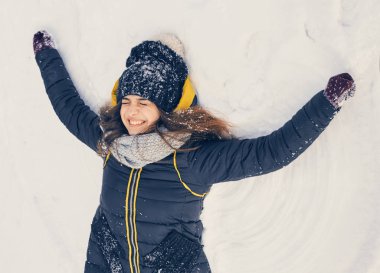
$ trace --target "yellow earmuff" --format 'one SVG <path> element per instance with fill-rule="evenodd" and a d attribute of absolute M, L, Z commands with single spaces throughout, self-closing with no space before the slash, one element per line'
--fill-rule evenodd
<path fill-rule="evenodd" d="M 112 90 L 111 97 L 112 103 L 111 101 L 113 107 L 114 106 L 117 104 L 117 91 L 119 83 L 119 78 L 115 83 L 113 88 Z"/>
<path fill-rule="evenodd" d="M 189 108 L 193 102 L 194 99 L 196 95 L 195 91 L 189 77 L 188 75 L 184 83 L 182 95 L 180 100 L 177 106 L 174 110 L 175 111 L 183 110 Z"/>
<path fill-rule="evenodd" d="M 188 75 L 187 77 L 184 84 L 181 98 L 177 106 L 173 111 L 177 111 L 189 108 L 193 102 L 196 95 L 195 90 L 193 86 L 189 77 Z M 112 104 L 114 107 L 117 103 L 117 91 L 119 83 L 119 80 L 117 80 L 114 85 L 111 96 L 112 98 Z"/>

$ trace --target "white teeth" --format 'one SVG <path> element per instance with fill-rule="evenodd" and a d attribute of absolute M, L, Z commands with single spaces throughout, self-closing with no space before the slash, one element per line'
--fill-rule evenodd
<path fill-rule="evenodd" d="M 130 124 L 133 125 L 140 125 L 141 124 L 145 122 L 143 121 L 131 121 L 130 119 Z"/>

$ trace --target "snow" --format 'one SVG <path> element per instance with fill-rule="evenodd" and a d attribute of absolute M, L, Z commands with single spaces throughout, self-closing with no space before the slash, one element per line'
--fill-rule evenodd
<path fill-rule="evenodd" d="M 32 37 L 37 30 L 45 29 L 52 34 L 81 96 L 96 111 L 109 99 L 114 82 L 121 74 L 131 48 L 138 43 L 161 33 L 174 32 L 183 42 L 193 82 L 197 90 L 200 102 L 216 114 L 235 124 L 234 133 L 241 137 L 255 137 L 267 134 L 281 126 L 318 91 L 324 89 L 330 76 L 348 71 L 356 81 L 357 91 L 313 145 L 293 163 L 272 174 L 214 186 L 205 201 L 203 213 L 205 251 L 213 272 L 266 273 L 373 273 L 380 272 L 380 147 L 379 107 L 380 97 L 380 2 L 376 0 L 287 0 L 236 0 L 88 1 L 73 1 L 43 0 L 17 1 L 3 0 L 0 12 L 2 65 L 1 70 L 0 131 L 1 168 L 0 181 L 0 263 L 2 272 L 83 272 L 91 220 L 98 204 L 101 187 L 102 161 L 90 150 L 72 136 L 57 118 L 46 95 L 33 52 Z"/>

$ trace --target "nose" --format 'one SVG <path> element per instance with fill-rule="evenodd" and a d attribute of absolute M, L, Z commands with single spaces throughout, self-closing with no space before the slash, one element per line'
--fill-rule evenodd
<path fill-rule="evenodd" d="M 130 105 L 128 108 L 128 111 L 129 115 L 133 116 L 137 115 L 139 111 L 139 107 L 134 105 Z"/>

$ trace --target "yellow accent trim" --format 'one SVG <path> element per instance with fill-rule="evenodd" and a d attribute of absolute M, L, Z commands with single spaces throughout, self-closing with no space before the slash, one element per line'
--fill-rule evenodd
<path fill-rule="evenodd" d="M 186 109 L 190 107 L 193 101 L 196 94 L 193 86 L 190 80 L 189 76 L 188 76 L 185 81 L 181 98 L 178 105 L 177 106 L 174 110 L 175 111 Z"/>
<path fill-rule="evenodd" d="M 177 172 L 179 178 L 184 187 L 194 195 L 200 197 L 202 197 L 203 198 L 208 192 L 201 194 L 196 193 L 191 190 L 187 184 L 183 181 L 182 180 L 180 173 L 177 167 L 176 160 L 176 149 L 174 152 L 174 161 L 173 159 L 174 166 Z"/>
<path fill-rule="evenodd" d="M 111 152 L 108 152 L 108 153 L 105 159 L 103 166 L 103 169 L 105 167 L 108 160 L 110 156 Z"/>
<path fill-rule="evenodd" d="M 132 263 L 132 258 L 131 253 L 132 255 L 131 247 L 131 243 L 129 237 L 129 233 L 128 216 L 128 200 L 130 187 L 130 183 L 132 179 L 133 171 L 134 173 L 134 168 L 132 168 L 129 179 L 128 183 L 127 190 L 125 205 L 125 217 L 127 233 L 127 238 L 129 250 L 129 260 L 130 272 L 133 272 Z"/>
<path fill-rule="evenodd" d="M 112 104 L 114 107 L 117 103 L 117 91 L 119 83 L 119 78 L 115 83 L 113 88 L 112 91 L 111 96 L 112 100 Z"/>
<path fill-rule="evenodd" d="M 139 273 L 140 273 L 139 260 L 139 255 L 137 239 L 137 235 L 136 218 L 136 205 L 137 193 L 140 177 L 141 171 L 142 173 L 142 168 L 140 168 L 137 179 L 136 183 L 134 199 L 134 215 L 133 219 L 134 229 L 135 239 L 134 237 L 136 248 L 136 261 L 138 272 Z"/>

